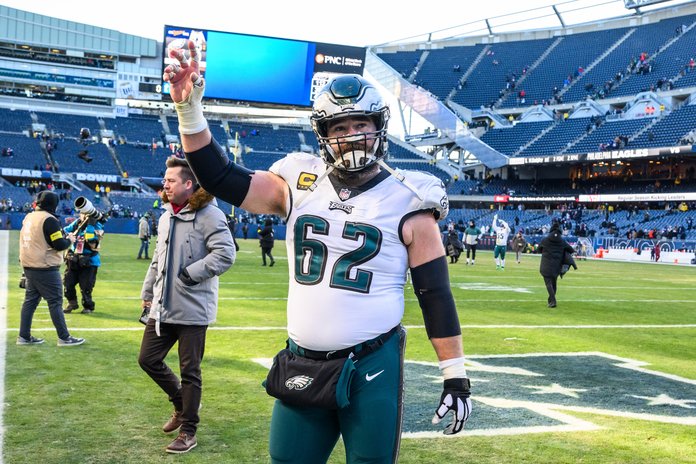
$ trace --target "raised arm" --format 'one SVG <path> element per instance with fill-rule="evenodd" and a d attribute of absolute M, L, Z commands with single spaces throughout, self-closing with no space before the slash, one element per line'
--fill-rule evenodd
<path fill-rule="evenodd" d="M 170 84 L 170 94 L 175 104 L 179 123 L 182 145 L 188 161 L 201 186 L 207 191 L 224 200 L 253 213 L 286 215 L 289 193 L 289 189 L 284 180 L 275 174 L 265 171 L 251 171 L 231 161 L 222 148 L 213 138 L 203 114 L 202 100 L 206 81 L 199 75 L 199 54 L 193 41 L 188 40 L 188 58 L 183 50 L 172 50 L 169 55 L 178 63 L 166 65 L 162 79 Z"/>

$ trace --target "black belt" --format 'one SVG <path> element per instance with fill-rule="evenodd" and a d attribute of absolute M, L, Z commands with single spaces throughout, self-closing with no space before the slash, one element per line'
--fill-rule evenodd
<path fill-rule="evenodd" d="M 317 360 L 326 360 L 342 358 L 347 358 L 352 354 L 356 357 L 361 358 L 377 350 L 388 341 L 390 337 L 400 330 L 401 325 L 398 325 L 389 331 L 380 335 L 375 338 L 345 349 L 328 351 L 317 351 L 304 348 L 298 345 L 289 339 L 288 346 L 292 351 L 306 358 Z"/>

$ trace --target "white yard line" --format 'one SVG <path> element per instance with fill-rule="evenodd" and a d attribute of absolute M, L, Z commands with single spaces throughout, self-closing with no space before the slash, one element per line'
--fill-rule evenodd
<path fill-rule="evenodd" d="M 696 329 L 696 324 L 628 324 L 606 325 L 520 325 L 492 324 L 490 325 L 461 325 L 462 329 L 510 329 L 549 330 L 557 329 L 584 330 L 588 329 L 592 330 L 603 329 L 616 330 L 620 329 L 625 330 L 648 329 Z M 211 325 L 208 330 L 217 331 L 283 331 L 288 329 L 284 326 L 221 326 Z M 138 324 L 137 326 L 123 327 L 95 328 L 80 327 L 79 332 L 108 332 L 131 331 L 143 331 L 144 326 Z M 406 325 L 405 329 L 425 329 L 424 325 Z M 54 327 L 45 327 L 43 328 L 32 328 L 32 331 L 54 331 Z M 19 328 L 10 328 L 2 327 L 3 334 L 7 332 L 17 332 Z"/>

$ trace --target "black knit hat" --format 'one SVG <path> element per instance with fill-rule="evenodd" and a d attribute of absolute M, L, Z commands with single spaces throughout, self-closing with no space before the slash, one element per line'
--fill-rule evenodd
<path fill-rule="evenodd" d="M 36 204 L 37 208 L 50 213 L 55 213 L 57 207 L 59 202 L 59 196 L 54 192 L 48 190 L 44 190 L 37 195 Z"/>

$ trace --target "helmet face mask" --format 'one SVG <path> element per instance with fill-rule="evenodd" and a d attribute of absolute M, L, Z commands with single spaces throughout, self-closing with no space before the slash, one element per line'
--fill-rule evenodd
<path fill-rule="evenodd" d="M 316 96 L 311 117 L 312 126 L 320 146 L 321 155 L 325 162 L 339 170 L 353 172 L 362 170 L 386 156 L 387 148 L 387 125 L 389 117 L 389 109 L 380 93 L 372 84 L 360 75 L 341 75 L 331 80 Z M 368 118 L 374 125 L 374 130 L 337 136 L 329 136 L 329 128 L 345 118 L 355 119 Z"/>

